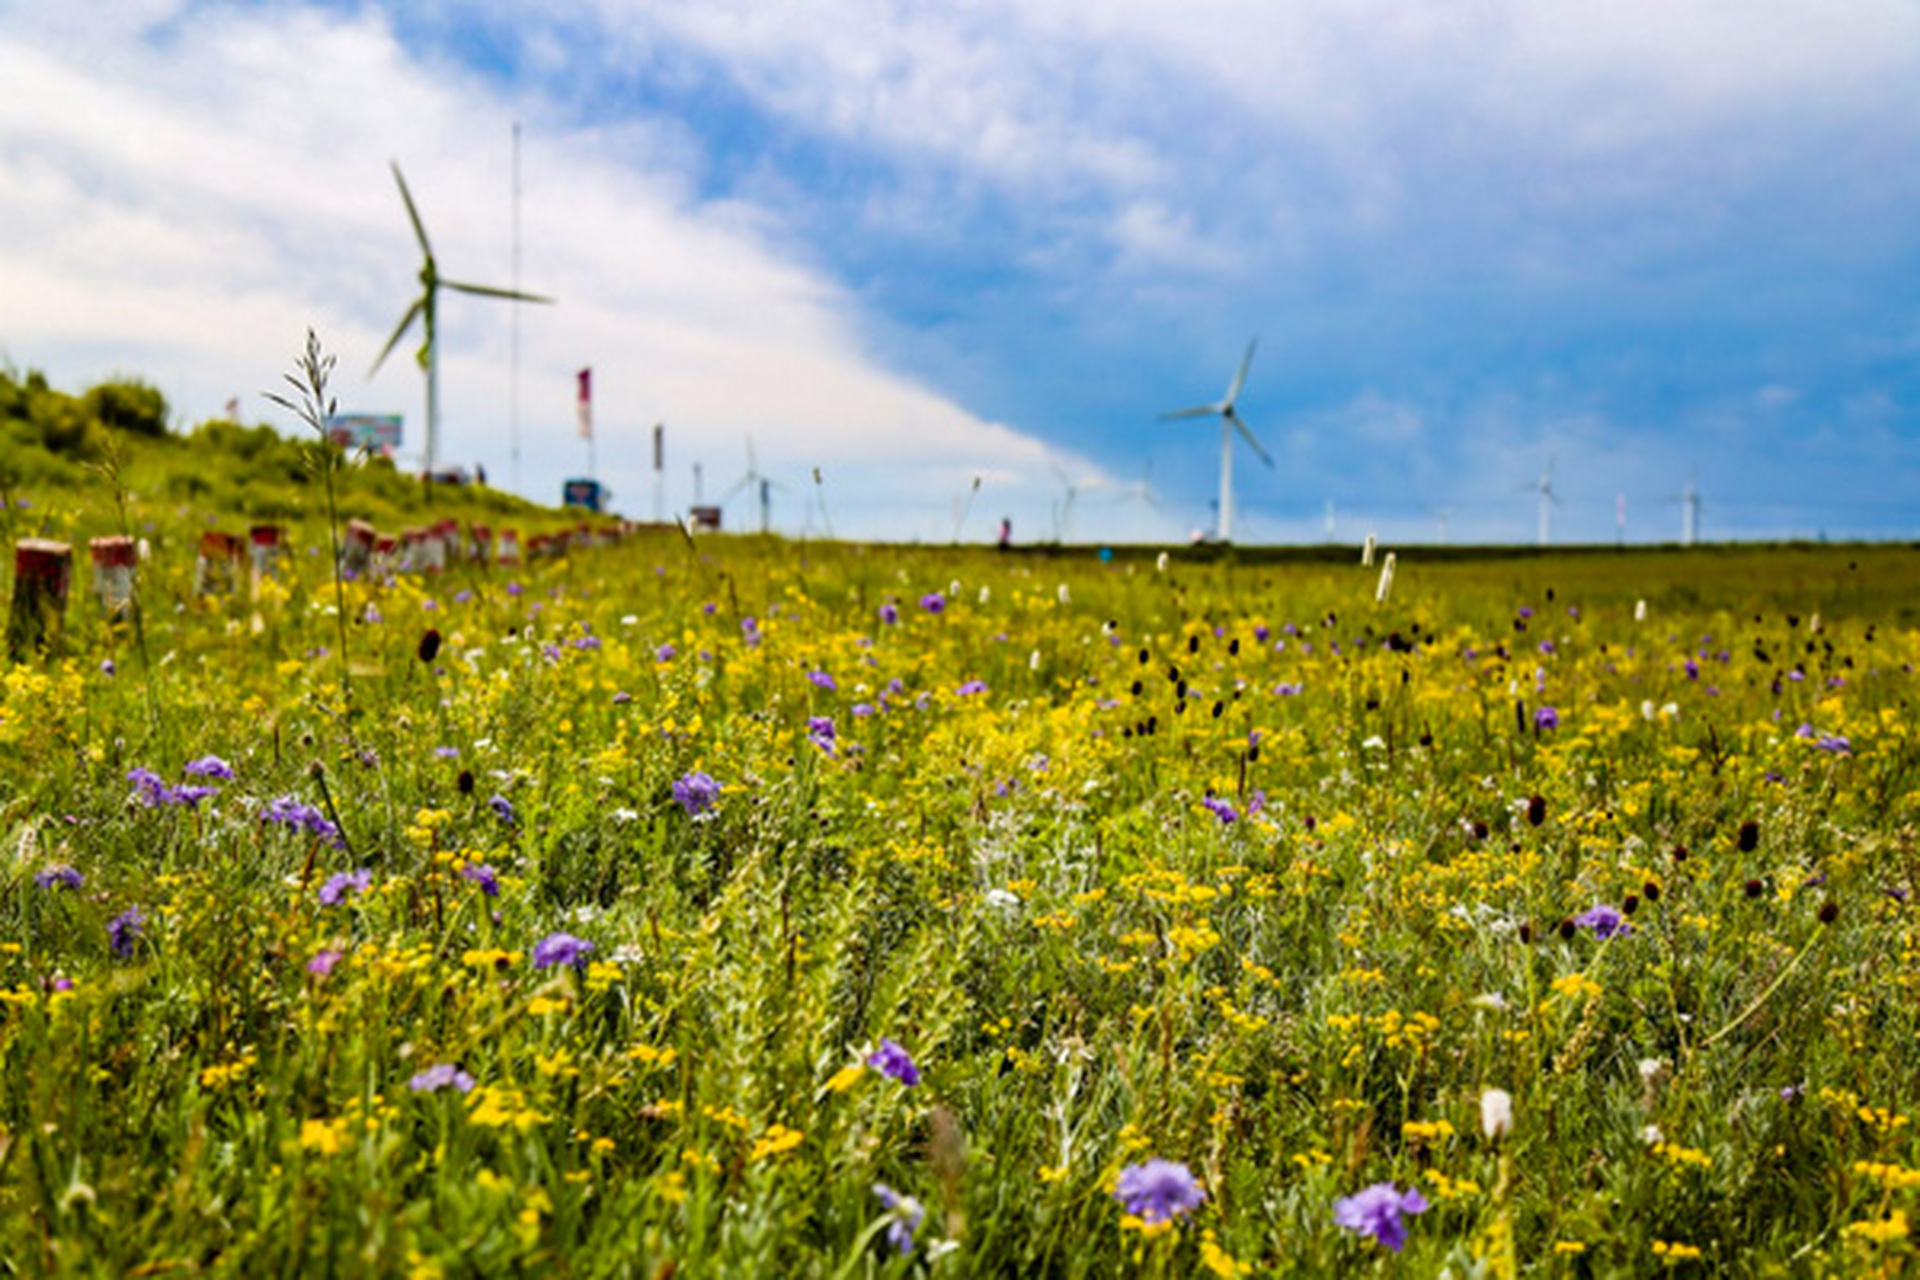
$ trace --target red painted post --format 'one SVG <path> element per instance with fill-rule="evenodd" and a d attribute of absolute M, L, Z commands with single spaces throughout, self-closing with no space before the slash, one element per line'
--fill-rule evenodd
<path fill-rule="evenodd" d="M 131 537 L 115 536 L 91 539 L 89 545 L 93 574 L 94 593 L 102 610 L 109 619 L 116 618 L 130 610 L 132 604 L 134 572 L 138 557 L 138 546 Z"/>
<path fill-rule="evenodd" d="M 39 539 L 23 539 L 16 543 L 15 578 L 8 627 L 8 650 L 13 662 L 25 661 L 34 652 L 54 645 L 63 622 L 71 578 L 72 560 L 70 547 L 64 543 Z"/>
<path fill-rule="evenodd" d="M 196 596 L 231 593 L 237 583 L 237 568 L 243 556 L 242 541 L 236 536 L 209 529 L 201 535 L 196 566 Z"/>

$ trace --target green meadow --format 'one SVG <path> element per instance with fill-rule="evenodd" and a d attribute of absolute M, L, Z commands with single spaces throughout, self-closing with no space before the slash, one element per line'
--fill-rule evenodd
<path fill-rule="evenodd" d="M 137 383 L 88 402 L 10 373 L 0 384 L 7 536 L 66 540 L 76 559 L 63 620 L 0 672 L 0 1262 L 14 1275 L 771 1276 L 1888 1275 L 1913 1271 L 1920 1063 L 1918 551 L 1894 546 L 1480 553 L 1397 547 L 1390 586 L 1357 550 L 1158 552 L 872 546 L 612 528 L 513 566 L 452 556 L 440 573 L 335 572 L 332 523 L 364 518 L 388 532 L 445 518 L 552 533 L 578 521 L 480 489 L 427 494 L 392 471 L 237 423 L 173 432 Z M 290 545 L 271 573 L 204 595 L 195 576 L 201 534 L 281 522 Z M 130 606 L 112 617 L 95 599 L 86 541 L 121 533 L 146 543 Z"/>

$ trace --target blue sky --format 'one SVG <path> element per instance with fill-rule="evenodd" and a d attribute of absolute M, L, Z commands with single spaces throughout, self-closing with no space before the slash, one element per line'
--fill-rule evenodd
<path fill-rule="evenodd" d="M 688 3 L 593 0 L 557 18 L 502 0 L 407 5 L 123 2 L 111 29 L 55 5 L 0 2 L 0 78 L 27 88 L 0 105 L 0 217 L 21 249 L 0 266 L 0 350 L 71 382 L 128 370 L 152 377 L 192 419 L 273 381 L 310 322 L 343 353 L 343 403 L 418 416 L 418 374 L 405 360 L 359 379 L 408 299 L 410 246 L 385 161 L 402 162 L 448 274 L 507 283 L 511 123 L 523 123 L 523 283 L 562 302 L 521 316 L 520 464 L 511 464 L 510 321 L 496 303 L 448 307 L 442 342 L 447 452 L 544 496 L 586 459 L 568 430 L 572 368 L 596 367 L 601 469 L 631 515 L 652 513 L 646 429 L 669 422 L 668 506 L 686 503 L 697 458 L 711 497 L 743 470 L 747 435 L 772 476 L 781 528 L 945 540 L 972 475 L 985 477 L 961 533 L 978 540 L 1006 513 L 1022 537 L 1045 537 L 1059 519 L 1059 472 L 1084 480 L 1066 531 L 1076 538 L 1183 537 L 1212 525 L 1218 430 L 1154 415 L 1220 395 L 1250 337 L 1261 343 L 1239 407 L 1278 465 L 1236 458 L 1236 538 L 1280 542 L 1340 539 L 1532 541 L 1540 476 L 1552 460 L 1555 541 L 1614 541 L 1622 496 L 1630 541 L 1675 538 L 1687 476 L 1698 475 L 1703 536 L 1915 536 L 1920 515 L 1920 9 L 1908 0 L 1560 3 L 1555 0 L 1300 0 L 1296 3 Z M 1149 472 L 1160 509 L 1127 498 Z"/>

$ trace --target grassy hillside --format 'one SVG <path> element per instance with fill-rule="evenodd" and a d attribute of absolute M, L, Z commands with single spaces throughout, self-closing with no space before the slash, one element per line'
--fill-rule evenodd
<path fill-rule="evenodd" d="M 178 526 L 230 528 L 266 521 L 288 524 L 296 541 L 316 546 L 326 510 L 318 464 L 323 446 L 311 435 L 292 435 L 298 424 L 288 417 L 285 434 L 271 425 L 208 420 L 183 433 L 169 429 L 169 405 L 160 391 L 137 380 L 111 381 L 75 394 L 52 387 L 41 374 L 0 368 L 0 496 L 8 539 L 33 535 L 78 540 L 120 531 L 119 492 L 124 492 L 128 531 L 152 537 Z M 496 524 L 508 519 L 532 529 L 563 522 L 562 514 L 493 489 L 441 487 L 430 493 L 383 458 L 345 459 L 338 492 L 342 519 L 359 517 L 391 530 L 445 518 Z"/>

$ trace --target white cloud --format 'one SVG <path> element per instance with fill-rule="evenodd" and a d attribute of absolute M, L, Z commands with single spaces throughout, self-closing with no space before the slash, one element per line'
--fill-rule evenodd
<path fill-rule="evenodd" d="M 522 308 L 522 488 L 547 496 L 587 459 L 572 431 L 572 371 L 595 367 L 601 470 L 631 513 L 650 511 L 649 429 L 668 422 L 672 502 L 691 497 L 687 463 L 704 454 L 709 497 L 730 478 L 751 432 L 764 468 L 799 488 L 806 466 L 821 465 L 830 479 L 886 476 L 836 493 L 841 533 L 935 536 L 951 527 L 947 496 L 980 470 L 1003 476 L 1000 498 L 1044 511 L 1047 473 L 1042 445 L 878 366 L 862 352 L 856 304 L 834 281 L 782 255 L 777 211 L 696 198 L 685 175 L 663 166 L 682 140 L 634 126 L 567 131 L 535 102 L 512 102 L 479 80 L 412 62 L 382 21 L 283 11 L 156 8 L 164 35 L 130 24 L 73 41 L 68 18 L 15 21 L 0 36 L 0 217 L 11 243 L 0 263 L 0 338 L 11 357 L 72 385 L 119 372 L 156 380 L 190 420 L 216 414 L 229 396 L 276 385 L 310 324 L 341 360 L 336 389 L 343 407 L 405 412 L 418 441 L 423 385 L 408 342 L 368 385 L 363 374 L 413 295 L 417 255 L 386 161 L 400 159 L 446 277 L 504 286 L 510 277 L 510 129 L 517 110 L 527 113 L 522 287 L 558 296 L 561 306 Z M 442 457 L 486 461 L 495 482 L 506 481 L 511 303 L 441 294 Z"/>

